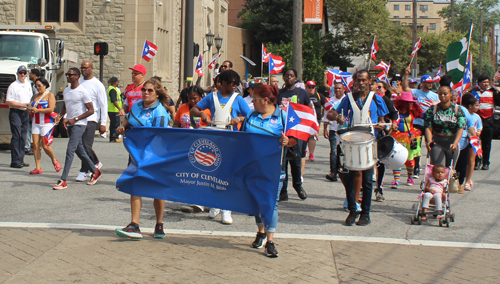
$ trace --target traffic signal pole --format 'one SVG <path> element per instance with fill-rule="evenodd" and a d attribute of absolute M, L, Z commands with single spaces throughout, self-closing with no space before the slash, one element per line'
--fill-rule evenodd
<path fill-rule="evenodd" d="M 103 75 L 104 63 L 103 65 L 104 59 L 104 55 L 100 54 L 102 55 L 99 55 L 100 62 L 100 66 L 99 79 L 102 83 L 103 81 Z"/>

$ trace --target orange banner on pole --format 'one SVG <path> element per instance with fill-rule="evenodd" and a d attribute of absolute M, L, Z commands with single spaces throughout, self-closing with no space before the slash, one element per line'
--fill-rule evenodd
<path fill-rule="evenodd" d="M 304 0 L 304 24 L 322 24 L 323 22 L 323 0 Z"/>

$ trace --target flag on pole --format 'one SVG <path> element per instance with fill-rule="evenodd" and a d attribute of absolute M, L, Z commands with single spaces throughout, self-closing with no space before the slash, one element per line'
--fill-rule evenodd
<path fill-rule="evenodd" d="M 452 43 L 447 47 L 446 56 L 446 69 L 450 75 L 452 75 L 453 79 L 453 83 L 456 84 L 463 79 L 464 70 L 466 66 L 469 46 L 469 39 L 474 25 L 471 25 L 469 34 L 461 39 L 460 41 Z"/>
<path fill-rule="evenodd" d="M 267 53 L 267 51 L 263 43 L 262 45 L 262 62 L 264 63 L 268 63 L 269 61 L 269 55 L 271 54 Z"/>
<path fill-rule="evenodd" d="M 418 51 L 421 47 L 421 42 L 420 44 L 421 38 L 421 36 L 416 42 L 412 52 L 411 55 L 412 58 Z"/>
<path fill-rule="evenodd" d="M 464 89 L 465 90 L 466 90 L 471 86 L 472 80 L 472 61 L 471 56 L 469 56 L 469 60 L 467 62 L 466 68 L 464 72 L 464 76 L 458 83 L 454 84 L 452 88 L 453 90 L 457 91 L 458 95 L 458 97 L 460 100 Z"/>
<path fill-rule="evenodd" d="M 285 131 L 285 136 L 292 136 L 301 140 L 306 141 L 310 138 L 309 137 L 315 134 L 319 131 L 319 124 L 316 116 L 314 110 L 310 107 L 305 105 L 294 103 L 289 103 L 288 105 L 286 126 Z"/>
<path fill-rule="evenodd" d="M 389 81 L 387 74 L 388 73 L 382 72 L 378 74 L 377 77 L 379 81 L 383 81 L 387 83 L 388 84 L 390 84 Z"/>
<path fill-rule="evenodd" d="M 335 81 L 337 81 L 341 82 L 344 86 L 345 90 L 349 91 L 353 84 L 352 76 L 353 74 L 348 72 L 344 72 L 336 69 L 328 69 L 327 78 L 327 83 L 330 87 L 331 86 L 333 85 Z"/>
<path fill-rule="evenodd" d="M 433 78 L 433 82 L 439 82 L 441 78 L 441 67 L 442 69 L 441 63 L 439 67 L 439 68 L 436 74 Z"/>
<path fill-rule="evenodd" d="M 145 40 L 142 56 L 142 58 L 148 62 L 156 55 L 158 49 L 156 45 L 147 40 Z"/>
<path fill-rule="evenodd" d="M 388 73 L 390 68 L 390 62 L 389 60 L 389 64 L 384 63 L 386 62 L 381 61 L 380 63 L 373 67 L 373 69 L 378 69 L 383 70 L 384 73 Z"/>
<path fill-rule="evenodd" d="M 208 67 L 209 69 L 213 69 L 217 61 L 221 56 L 221 53 L 220 53 L 209 63 Z"/>
<path fill-rule="evenodd" d="M 203 72 L 202 67 L 203 69 L 203 59 L 202 54 L 199 54 L 199 57 L 197 62 L 195 71 L 199 76 L 203 76 L 204 75 Z"/>
<path fill-rule="evenodd" d="M 285 63 L 286 62 L 282 61 L 282 57 L 273 55 L 269 53 L 269 74 L 277 74 L 281 72 L 284 68 L 285 67 Z"/>
<path fill-rule="evenodd" d="M 370 55 L 373 60 L 376 60 L 376 58 L 375 54 L 378 52 L 379 48 L 375 40 L 375 37 L 371 47 Z"/>

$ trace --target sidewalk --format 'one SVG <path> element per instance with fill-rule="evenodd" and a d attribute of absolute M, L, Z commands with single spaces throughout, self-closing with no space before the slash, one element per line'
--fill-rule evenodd
<path fill-rule="evenodd" d="M 118 239 L 112 231 L 42 229 L 20 229 L 0 228 L 0 283 L 52 283 L 56 282 L 107 283 L 300 283 L 500 283 L 500 269 L 497 262 L 500 258 L 500 250 L 405 245 L 359 242 L 293 239 L 275 239 L 280 258 L 270 259 L 263 255 L 264 249 L 253 249 L 249 247 L 254 238 L 244 237 L 227 237 L 199 235 L 168 235 L 162 240 L 153 239 L 150 233 L 145 233 L 142 240 Z"/>

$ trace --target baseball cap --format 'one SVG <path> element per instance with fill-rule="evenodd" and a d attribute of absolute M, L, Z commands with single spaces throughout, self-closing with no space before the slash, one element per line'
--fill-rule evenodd
<path fill-rule="evenodd" d="M 417 80 L 415 79 L 411 79 L 410 78 L 409 83 L 417 83 Z"/>
<path fill-rule="evenodd" d="M 26 66 L 24 65 L 22 65 L 18 67 L 17 72 L 18 73 L 22 71 L 28 72 L 28 70 Z"/>
<path fill-rule="evenodd" d="M 308 81 L 306 82 L 306 86 L 316 86 L 316 83 L 315 82 L 311 80 L 312 81 Z"/>
<path fill-rule="evenodd" d="M 128 69 L 130 69 L 134 71 L 142 73 L 144 75 L 146 75 L 147 72 L 145 66 L 141 64 L 137 64 L 133 67 Z"/>
<path fill-rule="evenodd" d="M 401 74 L 394 74 L 394 77 L 393 75 L 392 80 L 402 80 L 402 78 Z"/>
<path fill-rule="evenodd" d="M 433 78 L 431 76 L 427 75 L 423 75 L 421 78 L 421 83 L 426 82 L 433 82 Z"/>

